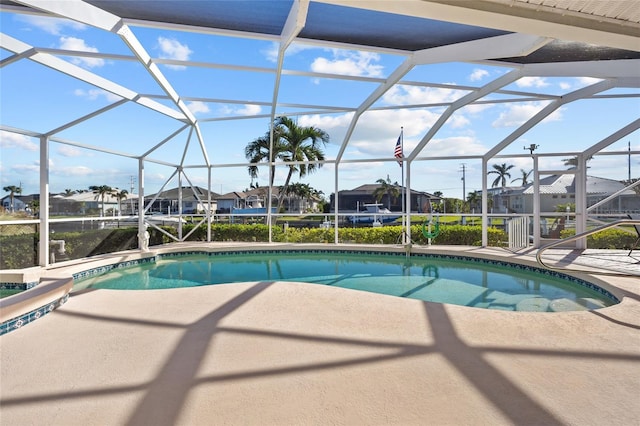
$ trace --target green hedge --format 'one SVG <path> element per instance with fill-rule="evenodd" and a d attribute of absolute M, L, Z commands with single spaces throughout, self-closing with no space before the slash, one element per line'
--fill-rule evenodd
<path fill-rule="evenodd" d="M 631 249 L 638 237 L 638 236 L 624 230 L 613 228 L 614 229 L 609 229 L 587 236 L 587 247 L 595 249 Z M 570 229 L 561 231 L 561 238 L 566 238 L 575 235 L 575 229 Z"/>
<path fill-rule="evenodd" d="M 254 224 L 250 225 L 244 224 L 213 224 L 211 227 L 211 241 L 218 241 L 256 242 L 269 242 L 269 233 L 268 226 L 263 224 Z M 207 232 L 206 225 L 202 224 L 187 239 L 187 241 L 207 241 Z M 273 241 L 279 241 L 280 236 L 283 232 L 281 228 L 273 226 L 272 237 Z M 183 225 L 183 235 L 187 235 L 196 225 L 188 224 Z"/>
<path fill-rule="evenodd" d="M 4 236 L 0 236 L 0 269 L 21 269 L 31 267 L 37 264 L 38 243 L 39 239 L 38 234 L 31 234 Z"/>
<path fill-rule="evenodd" d="M 64 240 L 68 259 L 75 259 L 137 248 L 137 227 L 94 230 L 79 232 L 56 232 L 54 239 Z M 37 265 L 38 242 L 39 238 L 38 234 L 0 236 L 0 269 L 21 269 Z M 338 239 L 339 243 L 370 244 L 397 244 L 402 231 L 402 226 L 386 226 L 377 228 L 339 228 Z M 267 225 L 213 224 L 211 228 L 212 241 L 265 242 L 269 241 L 269 230 Z M 334 243 L 334 229 L 288 227 L 285 232 L 282 227 L 274 226 L 272 230 L 272 241 L 277 242 L 304 243 Z M 482 232 L 481 226 L 449 225 L 442 225 L 438 236 L 431 240 L 433 245 L 466 245 L 481 246 Z M 635 235 L 620 229 L 610 229 L 588 237 L 588 247 L 598 249 L 630 249 L 636 240 Z M 501 246 L 507 243 L 507 234 L 498 228 L 488 228 L 488 245 L 493 246 Z M 154 228 L 149 228 L 151 246 L 169 243 L 173 240 Z M 427 245 L 427 240 L 422 233 L 421 225 L 412 225 L 411 232 L 413 243 Z M 206 226 L 201 224 L 189 237 L 187 241 L 206 241 L 207 237 Z M 175 228 L 167 226 L 161 228 L 172 235 L 178 234 Z M 184 224 L 183 236 L 193 229 L 194 225 Z M 562 238 L 574 235 L 573 230 L 562 231 Z"/>
<path fill-rule="evenodd" d="M 128 228 L 90 230 L 81 232 L 58 232 L 50 239 L 64 240 L 67 259 L 76 259 L 120 251 L 138 248 L 137 233 L 137 227 Z M 31 267 L 37 265 L 39 234 L 35 233 L 28 235 L 0 236 L 0 269 L 19 269 Z M 150 245 L 160 245 L 172 241 L 169 237 L 155 229 L 149 228 L 150 238 Z M 161 227 L 166 231 L 176 236 L 176 230 L 171 227 Z"/>
<path fill-rule="evenodd" d="M 339 228 L 338 241 L 342 243 L 371 244 L 396 244 L 402 231 L 402 226 L 387 226 L 381 227 Z M 268 242 L 268 226 L 263 224 L 247 225 L 217 225 L 212 225 L 212 241 Z M 334 229 L 314 228 L 296 228 L 290 227 L 285 231 L 280 227 L 272 227 L 272 241 L 277 242 L 304 243 L 332 243 L 334 239 Z M 432 244 L 449 245 L 481 245 L 482 233 L 481 226 L 449 225 L 440 226 L 440 234 L 432 240 Z M 505 232 L 496 228 L 488 228 L 488 235 L 489 245 L 494 246 L 502 245 L 508 240 Z M 427 244 L 427 240 L 422 233 L 421 225 L 413 225 L 411 229 L 412 239 L 416 244 Z M 202 225 L 188 237 L 188 241 L 206 241 L 206 226 Z M 182 234 L 187 235 L 192 229 L 194 225 L 184 225 Z"/>

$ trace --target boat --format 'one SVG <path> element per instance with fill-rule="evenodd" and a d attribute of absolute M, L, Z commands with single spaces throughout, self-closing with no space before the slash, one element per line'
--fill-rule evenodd
<path fill-rule="evenodd" d="M 349 216 L 349 220 L 351 223 L 368 224 L 380 224 L 393 222 L 402 216 L 393 212 L 392 212 L 381 204 L 375 204 L 363 204 L 362 206 L 365 210 L 361 210 L 356 214 Z"/>

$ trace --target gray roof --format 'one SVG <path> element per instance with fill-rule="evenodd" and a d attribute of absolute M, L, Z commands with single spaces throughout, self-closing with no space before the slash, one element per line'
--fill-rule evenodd
<path fill-rule="evenodd" d="M 357 187 L 351 190 L 342 190 L 338 192 L 342 195 L 348 193 L 354 195 L 361 194 L 365 194 L 369 195 L 373 193 L 377 189 L 382 185 L 375 183 L 377 184 L 364 184 Z M 440 199 L 440 197 L 434 195 L 423 191 L 417 191 L 412 189 L 411 192 L 412 195 L 423 195 L 428 197 L 432 199 Z"/>
<path fill-rule="evenodd" d="M 203 201 L 207 199 L 207 190 L 208 189 L 196 186 L 194 187 L 182 187 L 182 197 L 183 201 L 192 201 L 196 200 L 196 196 L 194 194 L 194 190 L 197 195 L 199 199 Z M 165 199 L 178 200 L 178 187 L 163 191 L 158 193 L 158 199 Z M 220 195 L 212 191 L 211 196 L 212 199 L 217 199 Z M 153 198 L 157 195 L 155 194 L 151 195 L 146 195 L 145 198 Z"/>
<path fill-rule="evenodd" d="M 234 191 L 224 194 L 220 195 L 215 199 L 221 200 L 234 199 L 246 199 L 250 197 L 266 197 L 268 193 L 269 187 L 260 187 L 258 188 L 253 188 L 249 190 L 245 191 Z M 272 197 L 277 197 L 279 193 L 279 188 L 274 186 L 272 192 Z"/>
<path fill-rule="evenodd" d="M 563 175 L 554 175 L 548 176 L 540 180 L 540 187 L 539 185 L 540 194 L 566 194 L 575 193 L 575 175 L 571 174 L 565 174 Z M 587 185 L 586 183 L 587 194 L 612 194 L 620 190 L 626 186 L 622 183 L 615 180 L 592 176 L 587 176 Z M 534 189 L 533 184 L 529 184 L 518 191 L 512 191 L 511 194 L 518 192 L 526 194 L 533 194 Z M 634 194 L 634 190 L 628 190 L 622 193 L 628 196 Z"/>

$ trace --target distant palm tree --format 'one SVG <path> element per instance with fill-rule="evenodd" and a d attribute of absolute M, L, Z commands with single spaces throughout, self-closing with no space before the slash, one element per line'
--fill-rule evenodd
<path fill-rule="evenodd" d="M 22 188 L 18 186 L 10 185 L 12 186 L 7 186 L 3 187 L 3 191 L 11 193 L 9 194 L 10 200 L 10 209 L 12 213 L 14 210 L 14 196 L 17 194 L 21 194 L 22 192 Z"/>
<path fill-rule="evenodd" d="M 39 212 L 40 203 L 39 200 L 32 200 L 29 205 L 33 215 L 37 215 Z"/>
<path fill-rule="evenodd" d="M 631 178 L 631 180 L 622 180 L 621 183 L 622 183 L 626 186 L 629 186 L 638 181 L 638 178 Z M 635 193 L 640 195 L 640 185 L 636 185 L 636 186 L 631 189 L 633 189 Z"/>
<path fill-rule="evenodd" d="M 96 195 L 95 200 L 101 199 L 101 216 L 104 216 L 104 200 L 105 196 L 109 196 L 114 195 L 114 189 L 107 185 L 102 185 L 98 186 L 90 186 L 89 189 Z"/>
<path fill-rule="evenodd" d="M 477 207 L 481 201 L 481 197 L 478 192 L 474 191 L 468 193 L 466 202 L 467 201 L 469 203 L 469 207 L 472 208 Z"/>
<path fill-rule="evenodd" d="M 574 169 L 577 168 L 578 162 L 578 157 L 571 157 L 573 158 L 568 158 L 561 160 L 564 162 L 564 166 L 566 166 L 570 169 Z M 592 156 L 588 158 L 587 161 L 589 161 L 593 158 Z"/>
<path fill-rule="evenodd" d="M 311 197 L 313 189 L 311 188 L 309 184 L 297 182 L 289 185 L 286 189 L 280 188 L 281 191 L 285 192 L 286 197 L 289 198 L 292 196 L 297 199 L 302 200 L 308 199 Z M 290 200 L 289 202 L 289 209 L 290 207 Z"/>
<path fill-rule="evenodd" d="M 113 193 L 113 195 L 117 198 L 118 204 L 118 211 L 120 215 L 121 213 L 121 200 L 126 199 L 128 194 L 128 191 L 123 189 L 123 190 L 118 191 L 116 188 Z"/>
<path fill-rule="evenodd" d="M 510 182 L 522 181 L 522 186 L 526 186 L 529 182 L 528 180 L 533 170 L 528 171 L 528 172 L 523 169 L 520 169 L 521 173 L 522 173 L 522 177 L 514 179 Z"/>
<path fill-rule="evenodd" d="M 513 165 L 508 165 L 504 163 L 500 165 L 495 164 L 491 166 L 495 169 L 487 173 L 490 174 L 497 174 L 498 176 L 493 182 L 491 186 L 496 187 L 500 184 L 502 188 L 506 188 L 507 178 L 511 177 L 509 170 L 515 166 Z"/>
<path fill-rule="evenodd" d="M 275 119 L 273 126 L 273 150 L 270 146 L 270 137 L 269 133 L 249 143 L 245 148 L 245 156 L 252 164 L 249 168 L 249 173 L 252 178 L 257 178 L 258 171 L 257 163 L 267 161 L 273 163 L 277 159 L 283 161 L 302 162 L 306 163 L 288 165 L 288 173 L 278 197 L 277 211 L 281 209 L 286 192 L 293 174 L 296 173 L 302 178 L 320 168 L 322 164 L 317 162 L 325 159 L 322 148 L 329 140 L 329 134 L 322 130 L 314 127 L 302 127 L 289 117 L 282 116 Z M 272 163 L 271 168 L 270 187 L 274 186 L 275 167 Z"/>
<path fill-rule="evenodd" d="M 400 190 L 397 181 L 392 184 L 388 175 L 386 179 L 379 179 L 376 181 L 380 186 L 374 190 L 372 195 L 378 204 L 382 200 L 385 195 L 387 196 L 387 208 L 390 209 L 391 207 L 391 201 L 396 199 L 400 194 Z"/>
<path fill-rule="evenodd" d="M 77 192 L 71 189 L 65 189 L 64 191 L 64 195 L 67 196 L 68 196 L 72 195 L 76 193 Z"/>

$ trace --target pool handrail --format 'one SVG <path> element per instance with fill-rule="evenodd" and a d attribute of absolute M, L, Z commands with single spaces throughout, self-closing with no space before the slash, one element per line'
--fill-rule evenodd
<path fill-rule="evenodd" d="M 627 224 L 636 225 L 640 225 L 640 220 L 636 219 L 622 219 L 606 224 L 597 227 L 572 236 L 555 241 L 552 242 L 541 247 L 536 254 L 536 261 L 543 267 L 552 270 L 569 270 L 565 267 L 552 267 L 543 262 L 542 257 L 542 253 L 548 249 L 573 241 L 578 240 L 585 237 L 599 232 L 603 230 Z"/>

